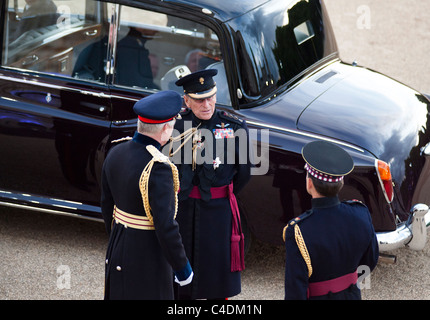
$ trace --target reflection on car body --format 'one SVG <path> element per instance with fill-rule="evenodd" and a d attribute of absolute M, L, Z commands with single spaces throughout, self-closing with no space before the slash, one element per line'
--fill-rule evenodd
<path fill-rule="evenodd" d="M 340 61 L 334 36 L 323 4 L 317 0 L 196 1 L 175 0 L 158 2 L 138 1 L 125 3 L 92 0 L 62 1 L 52 0 L 58 11 L 32 16 L 43 21 L 25 29 L 24 0 L 8 0 L 1 3 L 3 45 L 0 72 L 0 147 L 2 151 L 0 182 L 0 204 L 100 220 L 100 173 L 103 162 L 113 142 L 134 134 L 137 120 L 132 108 L 135 101 L 159 90 L 180 89 L 174 85 L 177 69 L 184 68 L 217 68 L 217 107 L 246 120 L 251 131 L 269 130 L 269 147 L 264 174 L 255 175 L 239 196 L 245 228 L 258 238 L 273 243 L 281 242 L 281 231 L 286 222 L 310 207 L 310 199 L 304 188 L 304 163 L 300 155 L 301 148 L 311 140 L 328 140 L 341 146 L 353 156 L 356 167 L 346 179 L 340 198 L 361 200 L 369 207 L 382 251 L 406 245 L 420 250 L 427 233 L 417 234 L 417 229 L 425 230 L 430 223 L 426 205 L 418 205 L 411 216 L 409 210 L 417 203 L 428 204 L 430 142 L 429 123 L 429 98 L 379 73 Z M 252 135 L 254 150 L 259 150 L 264 142 L 260 134 Z"/>

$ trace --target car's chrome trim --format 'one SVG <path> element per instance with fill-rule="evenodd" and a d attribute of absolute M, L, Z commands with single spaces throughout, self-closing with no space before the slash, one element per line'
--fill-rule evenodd
<path fill-rule="evenodd" d="M 3 80 L 16 82 L 20 83 L 27 84 L 49 88 L 59 90 L 64 90 L 81 92 L 81 90 L 77 88 L 67 87 L 62 86 L 40 81 L 27 79 L 23 78 L 22 79 L 10 76 L 7 76 L 3 74 L 0 74 L 0 79 Z M 28 73 L 28 70 L 24 70 L 15 68 L 11 68 L 12 70 L 24 72 Z"/>
<path fill-rule="evenodd" d="M 50 198 L 27 194 L 0 190 L 0 206 L 3 206 L 22 209 L 54 214 L 73 217 L 77 217 L 88 220 L 98 221 L 102 221 L 102 217 L 100 211 L 100 207 L 84 204 L 80 202 Z"/>
<path fill-rule="evenodd" d="M 416 204 L 411 210 L 411 215 L 408 221 L 399 225 L 396 230 L 388 232 L 378 232 L 376 233 L 380 251 L 391 251 L 406 246 L 413 250 L 422 250 L 426 244 L 427 238 L 427 230 L 430 226 L 430 214 L 429 207 L 424 204 Z"/>
<path fill-rule="evenodd" d="M 0 201 L 1 206 L 14 208 L 27 210 L 40 212 L 58 215 L 65 216 L 87 220 L 100 222 L 104 222 L 102 218 L 98 218 L 90 217 L 78 214 L 79 213 L 72 213 L 64 211 L 49 209 L 45 208 L 35 207 L 27 205 L 11 203 L 7 202 Z"/>
<path fill-rule="evenodd" d="M 297 130 L 290 129 L 283 127 L 268 124 L 251 120 L 246 120 L 246 123 L 249 124 L 265 128 L 281 131 L 293 134 L 304 136 L 310 138 L 312 138 L 326 141 L 330 142 L 350 148 L 360 152 L 364 154 L 365 150 L 354 145 L 341 141 L 326 137 L 315 134 Z"/>
<path fill-rule="evenodd" d="M 126 96 L 114 95 L 105 93 L 101 91 L 94 91 L 84 90 L 77 88 L 62 86 L 46 82 L 36 81 L 38 80 L 25 79 L 15 78 L 17 77 L 6 76 L 0 73 L 0 80 L 11 81 L 31 85 L 58 90 L 78 92 L 82 94 L 88 95 L 92 95 L 101 98 L 111 99 L 113 98 L 122 99 L 132 101 L 136 101 L 140 100 L 136 98 L 131 98 Z"/>

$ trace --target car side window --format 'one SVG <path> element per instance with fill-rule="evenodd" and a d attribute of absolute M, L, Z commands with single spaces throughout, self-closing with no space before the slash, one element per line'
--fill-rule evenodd
<path fill-rule="evenodd" d="M 8 0 L 3 39 L 4 43 L 2 53 L 2 66 L 84 79 L 105 82 L 106 46 L 109 25 L 104 17 L 104 9 L 106 5 L 93 0 L 76 0 L 72 1 L 50 0 Z"/>
<path fill-rule="evenodd" d="M 182 88 L 175 86 L 178 72 L 188 68 L 191 72 L 207 68 L 214 68 L 218 69 L 217 83 L 218 87 L 217 101 L 222 104 L 231 105 L 223 60 L 217 35 L 209 28 L 193 21 L 156 12 L 129 7 L 121 6 L 117 48 L 116 52 L 114 82 L 119 85 L 152 90 L 174 90 L 182 94 Z"/>

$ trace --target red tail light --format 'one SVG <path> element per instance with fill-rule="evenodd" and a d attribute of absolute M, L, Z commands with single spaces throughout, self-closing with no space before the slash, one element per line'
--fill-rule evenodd
<path fill-rule="evenodd" d="M 390 165 L 385 162 L 380 160 L 376 160 L 375 165 L 378 176 L 379 179 L 387 202 L 391 203 L 393 199 L 394 195 L 393 185 L 392 180 L 392 178 L 390 170 Z"/>

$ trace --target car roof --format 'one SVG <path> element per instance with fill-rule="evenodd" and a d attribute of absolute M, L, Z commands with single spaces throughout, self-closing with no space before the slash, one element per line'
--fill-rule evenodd
<path fill-rule="evenodd" d="M 199 10 L 208 9 L 214 13 L 215 17 L 222 21 L 226 21 L 234 18 L 252 10 L 270 1 L 271 0 L 216 0 L 218 1 L 210 0 L 164 0 L 163 3 L 174 3 L 191 7 L 194 7 Z M 139 0 L 135 0 L 131 3 L 141 2 L 144 3 L 149 1 Z M 125 3 L 130 2 L 126 0 L 122 1 L 120 0 L 115 1 Z"/>

